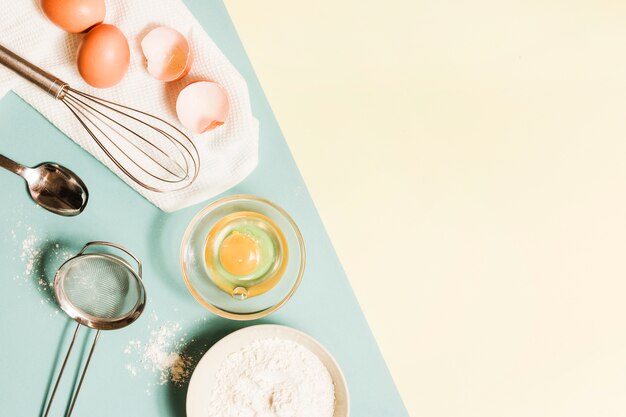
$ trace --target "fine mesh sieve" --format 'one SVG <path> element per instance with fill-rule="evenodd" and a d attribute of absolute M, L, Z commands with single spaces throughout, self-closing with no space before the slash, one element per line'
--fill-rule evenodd
<path fill-rule="evenodd" d="M 129 325 L 141 315 L 146 303 L 146 295 L 142 280 L 142 269 L 140 260 L 123 247 L 109 242 L 88 242 L 76 256 L 66 261 L 57 271 L 54 280 L 54 290 L 61 309 L 78 323 L 55 384 L 45 412 L 44 417 L 48 416 L 57 389 L 81 325 L 89 327 L 97 330 L 77 387 L 73 395 L 67 417 L 71 415 L 87 369 L 100 334 L 100 330 L 115 330 Z M 138 267 L 136 272 L 128 262 L 117 256 L 106 253 L 85 253 L 91 246 L 105 246 L 112 247 L 124 252 L 137 262 Z"/>

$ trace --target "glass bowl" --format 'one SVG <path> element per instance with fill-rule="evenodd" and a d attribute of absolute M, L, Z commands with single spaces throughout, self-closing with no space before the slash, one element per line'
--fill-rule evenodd
<path fill-rule="evenodd" d="M 306 255 L 302 236 L 296 224 L 286 211 L 269 201 L 254 195 L 234 195 L 217 200 L 206 207 L 193 218 L 186 230 L 181 243 L 180 258 L 182 273 L 188 290 L 199 303 L 212 312 L 223 317 L 236 320 L 252 320 L 267 316 L 285 304 L 295 292 L 301 281 L 304 272 Z M 250 212 L 257 213 L 271 220 L 283 234 L 286 245 L 284 262 L 285 268 L 282 276 L 275 286 L 264 293 L 243 299 L 239 299 L 219 288 L 211 278 L 205 258 L 207 239 L 216 224 L 226 216 L 239 212 Z"/>

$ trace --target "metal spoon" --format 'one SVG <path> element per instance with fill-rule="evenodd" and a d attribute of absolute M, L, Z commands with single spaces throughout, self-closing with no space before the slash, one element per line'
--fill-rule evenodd
<path fill-rule="evenodd" d="M 84 209 L 88 200 L 88 190 L 84 183 L 74 172 L 60 165 L 51 163 L 44 163 L 32 168 L 21 165 L 0 154 L 0 166 L 22 177 L 26 181 L 32 199 L 40 206 L 54 213 L 65 216 L 74 216 L 80 214 Z"/>

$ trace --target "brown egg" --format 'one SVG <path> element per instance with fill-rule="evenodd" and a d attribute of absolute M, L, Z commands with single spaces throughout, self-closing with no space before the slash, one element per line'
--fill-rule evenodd
<path fill-rule="evenodd" d="M 130 52 L 128 42 L 124 35 L 117 27 L 107 24 L 103 24 L 97 26 L 86 34 L 78 48 L 77 61 L 78 70 L 83 79 L 89 84 L 94 87 L 101 88 L 105 88 L 113 86 L 120 82 L 128 70 L 130 59 Z"/>
<path fill-rule="evenodd" d="M 66 31 L 74 33 L 78 33 L 86 31 L 92 27 L 103 22 L 105 15 L 105 0 L 41 0 L 40 5 L 43 12 L 54 24 Z"/>

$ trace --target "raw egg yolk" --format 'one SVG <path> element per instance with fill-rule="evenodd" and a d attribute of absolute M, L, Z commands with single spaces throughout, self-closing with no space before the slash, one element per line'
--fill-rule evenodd
<path fill-rule="evenodd" d="M 258 266 L 260 260 L 259 249 L 256 242 L 250 237 L 235 231 L 225 238 L 222 242 L 219 249 L 219 258 L 221 263 L 225 270 L 234 275 L 242 276 L 250 274 L 255 271 Z"/>

